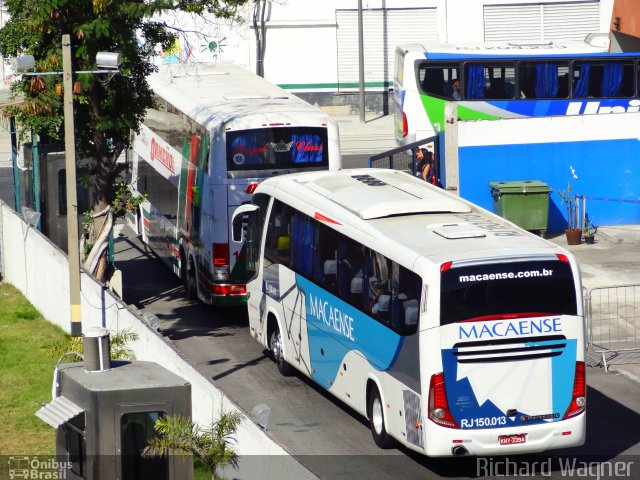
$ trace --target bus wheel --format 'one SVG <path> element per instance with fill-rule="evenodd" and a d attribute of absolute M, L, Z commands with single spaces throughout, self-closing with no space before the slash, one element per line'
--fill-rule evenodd
<path fill-rule="evenodd" d="M 392 438 L 387 434 L 384 418 L 383 406 L 381 400 L 377 387 L 373 387 L 368 398 L 368 414 L 370 427 L 373 438 L 377 446 L 383 449 L 387 449 L 392 447 L 394 443 Z"/>
<path fill-rule="evenodd" d="M 280 374 L 287 377 L 293 373 L 293 367 L 287 363 L 284 358 L 282 345 L 283 343 L 281 332 L 274 318 L 275 327 L 271 334 L 269 342 L 269 347 Z"/>
<path fill-rule="evenodd" d="M 185 295 L 188 300 L 195 300 L 197 297 L 197 288 L 195 274 L 195 269 L 192 263 L 191 268 L 187 268 L 187 262 L 183 255 L 181 258 L 181 275 L 183 283 L 185 290 Z"/>

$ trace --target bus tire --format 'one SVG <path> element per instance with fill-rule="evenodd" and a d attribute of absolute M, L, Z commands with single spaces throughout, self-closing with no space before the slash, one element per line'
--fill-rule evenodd
<path fill-rule="evenodd" d="M 379 392 L 376 386 L 373 386 L 368 396 L 367 409 L 370 427 L 374 441 L 379 448 L 386 449 L 393 447 L 394 442 L 387 432 L 385 423 L 383 406 Z"/>
<path fill-rule="evenodd" d="M 181 257 L 181 276 L 183 283 L 185 291 L 185 295 L 188 300 L 195 300 L 197 297 L 197 287 L 195 275 L 195 269 L 193 264 L 191 261 L 190 264 L 191 268 L 189 268 L 184 254 Z"/>
<path fill-rule="evenodd" d="M 274 326 L 269 339 L 269 348 L 279 371 L 282 376 L 289 376 L 293 374 L 293 368 L 284 358 L 282 344 L 283 343 L 281 334 L 276 320 L 272 319 Z"/>

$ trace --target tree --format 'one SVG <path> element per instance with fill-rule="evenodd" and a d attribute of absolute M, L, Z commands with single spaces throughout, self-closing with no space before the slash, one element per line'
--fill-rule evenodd
<path fill-rule="evenodd" d="M 153 105 L 153 94 L 145 78 L 156 69 L 150 59 L 160 49 L 168 49 L 181 31 L 169 27 L 153 16 L 163 12 L 182 11 L 198 14 L 212 14 L 220 18 L 234 18 L 238 8 L 250 0 L 48 0 L 5 0 L 5 7 L 10 18 L 0 32 L 0 53 L 6 58 L 29 54 L 37 60 L 37 72 L 54 72 L 62 70 L 61 38 L 66 32 L 72 36 L 72 67 L 74 71 L 96 70 L 95 56 L 101 50 L 121 53 L 121 74 L 110 76 L 78 73 L 74 90 L 74 116 L 77 159 L 95 158 L 88 180 L 94 194 L 93 212 L 111 212 L 111 203 L 122 203 L 122 198 L 116 198 L 116 181 L 123 167 L 115 162 L 128 144 L 131 130 L 137 131 L 147 108 Z M 24 103 L 6 109 L 25 130 L 59 141 L 64 138 L 63 106 L 60 91 L 61 76 L 47 75 L 43 76 L 24 76 L 12 86 L 13 92 L 23 94 Z"/>
<path fill-rule="evenodd" d="M 166 455 L 173 453 L 181 455 L 189 454 L 197 457 L 210 470 L 212 478 L 216 478 L 218 468 L 229 466 L 237 468 L 238 456 L 231 444 L 234 440 L 233 436 L 243 419 L 243 415 L 238 412 L 224 412 L 207 428 L 201 428 L 190 419 L 178 416 L 160 418 L 155 422 L 156 437 L 150 440 L 148 445 L 143 451 L 143 456 L 152 457 Z"/>

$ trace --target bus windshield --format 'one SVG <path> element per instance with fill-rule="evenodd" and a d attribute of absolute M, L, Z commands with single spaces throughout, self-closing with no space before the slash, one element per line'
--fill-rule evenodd
<path fill-rule="evenodd" d="M 443 272 L 441 278 L 441 325 L 467 321 L 480 321 L 538 316 L 561 315 L 577 315 L 575 288 L 571 266 L 565 262 L 556 259 L 555 261 L 530 261 L 454 267 Z"/>
<path fill-rule="evenodd" d="M 328 167 L 327 129 L 319 127 L 275 127 L 227 132 L 227 167 L 229 172 L 247 170 L 276 169 L 285 169 L 305 167 Z"/>

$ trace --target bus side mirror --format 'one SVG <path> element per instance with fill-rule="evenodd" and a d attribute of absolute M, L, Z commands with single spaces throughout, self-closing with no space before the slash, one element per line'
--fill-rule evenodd
<path fill-rule="evenodd" d="M 232 218 L 232 241 L 238 243 L 244 242 L 244 235 L 246 227 L 248 216 L 260 208 L 256 205 L 250 204 L 246 204 L 238 207 L 234 212 Z"/>

